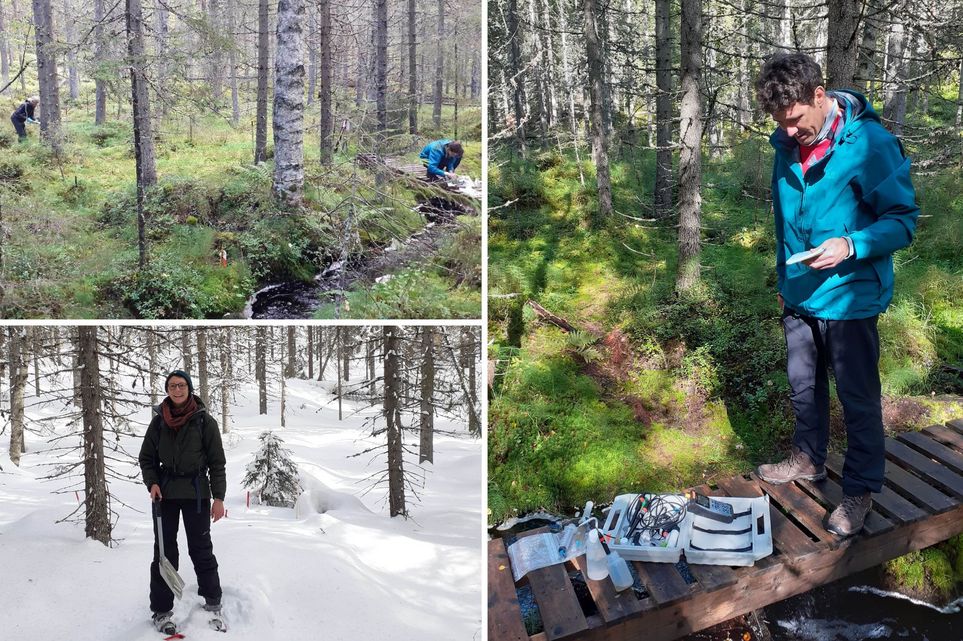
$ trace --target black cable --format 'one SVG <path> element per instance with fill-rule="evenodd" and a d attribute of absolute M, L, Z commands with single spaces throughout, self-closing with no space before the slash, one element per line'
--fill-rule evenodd
<path fill-rule="evenodd" d="M 626 513 L 626 519 L 629 525 L 623 536 L 637 542 L 643 532 L 648 531 L 652 535 L 676 528 L 686 515 L 686 506 L 687 502 L 684 497 L 672 495 L 650 495 L 639 494 L 632 501 Z"/>

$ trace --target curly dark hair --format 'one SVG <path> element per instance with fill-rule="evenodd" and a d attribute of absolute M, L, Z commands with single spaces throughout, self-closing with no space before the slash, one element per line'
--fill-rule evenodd
<path fill-rule="evenodd" d="M 757 100 L 766 113 L 772 114 L 787 108 L 796 103 L 813 104 L 815 89 L 820 86 L 825 86 L 820 66 L 814 59 L 804 53 L 776 53 L 765 62 L 755 83 L 755 87 Z"/>

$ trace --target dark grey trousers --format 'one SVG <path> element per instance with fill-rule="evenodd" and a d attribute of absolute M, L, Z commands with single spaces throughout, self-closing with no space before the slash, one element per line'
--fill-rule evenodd
<path fill-rule="evenodd" d="M 800 314 L 786 308 L 782 318 L 788 353 L 787 369 L 796 424 L 793 442 L 819 466 L 825 463 L 829 438 L 829 366 L 833 371 L 838 396 L 843 406 L 848 445 L 843 472 L 842 487 L 845 494 L 856 495 L 866 492 L 879 492 L 882 487 L 885 465 L 884 435 L 881 404 L 881 387 L 878 368 L 879 356 L 878 316 L 854 320 L 822 320 Z"/>
<path fill-rule="evenodd" d="M 204 499 L 198 512 L 196 499 L 165 499 L 160 502 L 163 528 L 165 555 L 175 568 L 179 568 L 179 553 L 177 543 L 177 535 L 181 516 L 183 517 L 189 552 L 198 581 L 198 595 L 219 603 L 222 595 L 218 572 L 218 564 L 213 552 L 213 545 L 210 534 L 211 520 L 210 515 L 211 503 L 210 499 Z M 155 538 L 153 559 L 150 568 L 150 607 L 152 612 L 166 612 L 173 609 L 174 595 L 161 576 L 159 569 L 159 550 L 157 542 L 157 527 L 154 519 L 154 530 Z"/>

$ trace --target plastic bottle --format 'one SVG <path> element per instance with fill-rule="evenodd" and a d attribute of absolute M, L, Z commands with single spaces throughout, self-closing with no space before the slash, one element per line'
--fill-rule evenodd
<path fill-rule="evenodd" d="M 614 550 L 610 548 L 610 552 L 607 557 L 609 574 L 617 591 L 622 591 L 632 586 L 634 582 L 631 572 L 626 561 Z"/>
<path fill-rule="evenodd" d="M 588 537 L 586 557 L 587 559 L 587 569 L 586 573 L 589 579 L 600 581 L 605 579 L 609 574 L 609 566 L 605 550 L 599 537 L 599 533 L 597 529 L 592 529 L 589 533 Z"/>

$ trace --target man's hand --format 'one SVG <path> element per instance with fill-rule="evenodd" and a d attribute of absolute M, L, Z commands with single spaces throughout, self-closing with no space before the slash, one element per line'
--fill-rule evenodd
<path fill-rule="evenodd" d="M 847 259 L 849 252 L 849 245 L 845 239 L 837 237 L 829 239 L 822 243 L 818 248 L 825 249 L 822 253 L 808 261 L 804 261 L 804 264 L 813 269 L 831 269 L 836 267 L 843 261 Z"/>
<path fill-rule="evenodd" d="M 159 485 L 153 484 L 150 489 L 150 495 L 153 501 L 163 500 L 162 494 Z"/>
<path fill-rule="evenodd" d="M 213 522 L 217 522 L 219 519 L 223 518 L 225 514 L 225 510 L 223 500 L 218 499 L 214 499 L 212 504 L 211 511 L 211 515 Z"/>

